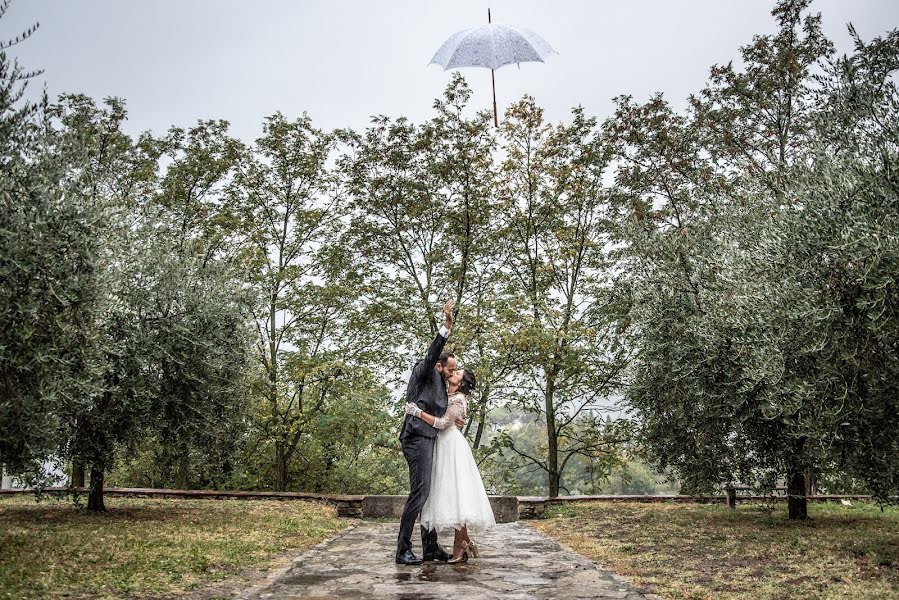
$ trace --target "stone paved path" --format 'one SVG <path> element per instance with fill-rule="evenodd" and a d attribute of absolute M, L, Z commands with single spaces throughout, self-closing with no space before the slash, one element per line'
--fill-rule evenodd
<path fill-rule="evenodd" d="M 398 524 L 360 521 L 357 525 L 297 557 L 288 567 L 270 576 L 269 580 L 246 592 L 241 598 L 248 600 L 326 599 L 425 600 L 464 598 L 471 600 L 578 599 L 616 599 L 633 600 L 658 597 L 643 594 L 620 578 L 520 522 L 498 525 L 476 539 L 481 549 L 481 557 L 459 565 L 431 562 L 419 567 L 397 565 L 393 562 Z M 421 557 L 420 548 L 417 544 L 414 550 Z"/>

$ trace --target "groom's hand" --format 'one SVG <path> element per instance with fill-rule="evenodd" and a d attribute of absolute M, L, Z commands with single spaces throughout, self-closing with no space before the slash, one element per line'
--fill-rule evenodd
<path fill-rule="evenodd" d="M 444 315 L 445 319 L 444 325 L 447 330 L 451 329 L 454 322 L 453 310 L 454 304 L 454 300 L 448 300 L 445 304 L 443 310 Z"/>
<path fill-rule="evenodd" d="M 460 430 L 464 428 L 466 421 L 460 418 L 456 418 L 455 420 L 455 424 Z"/>

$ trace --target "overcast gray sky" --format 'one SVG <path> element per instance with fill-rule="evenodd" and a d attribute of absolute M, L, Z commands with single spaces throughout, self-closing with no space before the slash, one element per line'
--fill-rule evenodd
<path fill-rule="evenodd" d="M 559 53 L 543 64 L 510 65 L 496 72 L 499 111 L 526 92 L 534 96 L 552 120 L 566 119 L 572 106 L 583 104 L 589 113 L 604 119 L 612 109 L 611 97 L 627 93 L 641 99 L 658 90 L 677 103 L 704 84 L 710 65 L 738 58 L 738 49 L 756 34 L 774 31 L 770 0 L 578 0 L 560 1 L 514 0 L 392 1 L 340 0 L 14 0 L 6 18 L 0 21 L 0 37 L 9 38 L 33 20 L 41 23 L 36 36 L 11 50 L 26 66 L 45 69 L 39 81 L 54 96 L 61 92 L 81 92 L 97 98 L 114 95 L 127 100 L 130 133 L 151 129 L 159 134 L 171 125 L 189 126 L 198 119 L 221 118 L 231 121 L 233 134 L 249 141 L 260 135 L 263 117 L 279 110 L 292 119 L 306 111 L 319 128 L 364 127 L 372 114 L 404 115 L 418 122 L 432 115 L 431 104 L 448 82 L 450 73 L 427 63 L 440 44 L 456 30 L 485 23 L 489 5 L 495 22 L 522 25 L 539 32 Z M 894 0 L 817 0 L 811 9 L 822 12 L 825 31 L 842 53 L 852 48 L 845 24 L 851 20 L 866 40 L 899 25 L 899 3 Z M 475 91 L 474 104 L 479 108 L 491 108 L 489 69 L 462 70 Z"/>

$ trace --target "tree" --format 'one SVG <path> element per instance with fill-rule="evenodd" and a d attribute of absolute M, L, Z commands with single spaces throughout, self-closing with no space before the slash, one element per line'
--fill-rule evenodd
<path fill-rule="evenodd" d="M 162 140 L 146 140 L 156 145 L 156 151 L 170 159 L 153 202 L 168 230 L 169 255 L 177 256 L 178 285 L 190 293 L 170 301 L 192 319 L 184 324 L 194 331 L 190 341 L 183 339 L 161 357 L 165 394 L 154 411 L 157 415 L 153 429 L 158 432 L 160 445 L 156 465 L 168 472 L 167 480 L 178 487 L 201 487 L 224 483 L 236 457 L 246 429 L 247 392 L 245 388 L 252 303 L 249 294 L 235 292 L 244 283 L 240 268 L 239 217 L 227 201 L 227 187 L 240 154 L 240 144 L 227 135 L 228 123 L 223 121 L 201 121 L 188 130 L 173 127 Z M 194 388 L 196 378 L 208 384 L 202 389 Z M 202 468 L 194 469 L 191 462 L 198 462 Z M 200 344 L 193 343 L 198 339 L 207 341 Z"/>
<path fill-rule="evenodd" d="M 692 99 L 700 117 L 698 125 L 706 127 L 710 134 L 709 147 L 713 153 L 721 153 L 732 172 L 747 179 L 747 196 L 755 183 L 763 186 L 751 203 L 757 206 L 747 212 L 771 215 L 774 220 L 786 206 L 794 179 L 792 172 L 806 156 L 812 116 L 814 112 L 814 69 L 833 52 L 832 43 L 821 33 L 821 15 L 802 15 L 812 0 L 780 1 L 772 11 L 779 28 L 777 35 L 756 37 L 751 45 L 742 49 L 745 71 L 737 74 L 731 65 L 713 68 L 710 86 L 703 91 L 702 100 Z M 805 474 L 813 469 L 815 451 L 808 438 L 794 428 L 785 434 L 791 447 L 783 453 L 788 489 L 790 514 L 798 519 L 807 516 Z M 745 227 L 742 235 L 764 234 L 764 228 Z M 798 413 L 782 415 L 787 429 L 798 417 Z M 795 407 L 800 403 L 794 398 L 778 400 L 781 406 Z"/>
<path fill-rule="evenodd" d="M 601 415 L 603 405 L 618 387 L 628 350 L 618 343 L 617 303 L 613 288 L 611 265 L 606 253 L 608 193 L 601 180 L 609 159 L 602 135 L 596 129 L 596 120 L 584 116 L 582 108 L 574 109 L 571 124 L 547 125 L 533 99 L 526 97 L 508 110 L 501 132 L 506 157 L 501 170 L 500 199 L 506 216 L 503 233 L 510 291 L 524 326 L 515 336 L 522 367 L 518 373 L 516 401 L 545 423 L 547 440 L 545 457 L 524 452 L 506 437 L 505 446 L 547 472 L 549 496 L 557 496 L 563 487 L 562 475 L 571 458 L 581 455 L 610 466 L 617 460 L 615 446 L 626 437 L 624 422 L 606 421 Z"/>
<path fill-rule="evenodd" d="M 818 418 L 808 426 L 814 446 L 825 449 L 822 462 L 864 482 L 881 503 L 893 500 L 899 491 L 899 429 L 897 395 L 899 324 L 897 274 L 899 270 L 899 208 L 897 190 L 899 100 L 894 75 L 899 66 L 899 30 L 865 44 L 850 25 L 855 44 L 854 53 L 827 64 L 816 95 L 819 108 L 814 117 L 810 153 L 812 158 L 797 174 L 795 199 L 784 217 L 781 235 L 774 239 L 773 254 L 783 263 L 785 284 L 793 302 L 780 308 L 786 320 L 798 333 L 799 344 L 795 352 L 807 367 L 794 375 L 793 394 L 808 397 L 816 404 Z"/>
<path fill-rule="evenodd" d="M 135 377 L 128 379 L 127 375 L 136 375 L 138 352 L 123 356 L 125 347 L 136 342 L 128 328 L 131 324 L 123 307 L 123 273 L 133 274 L 133 253 L 126 240 L 131 233 L 128 208 L 136 206 L 136 199 L 147 193 L 155 174 L 151 158 L 138 150 L 120 128 L 127 115 L 122 101 L 110 98 L 101 108 L 84 95 L 62 96 L 51 108 L 51 114 L 58 122 L 52 133 L 53 143 L 65 164 L 65 177 L 60 186 L 66 196 L 102 210 L 101 217 L 90 222 L 89 233 L 103 244 L 97 253 L 98 270 L 104 274 L 102 311 L 91 324 L 97 337 L 96 350 L 99 356 L 98 377 L 91 388 L 58 411 L 64 431 L 59 448 L 60 455 L 91 470 L 91 492 L 87 508 L 103 511 L 103 474 L 112 457 L 120 418 L 126 420 L 139 404 L 131 393 L 123 392 L 121 403 L 114 400 L 114 390 L 122 376 L 140 386 Z M 127 435 L 128 429 L 122 427 L 122 433 Z"/>
<path fill-rule="evenodd" d="M 441 297 L 451 294 L 450 279 L 441 273 L 449 270 L 450 246 L 447 239 L 447 210 L 432 191 L 437 187 L 429 173 L 428 157 L 432 152 L 433 137 L 402 117 L 394 123 L 384 116 L 373 118 L 373 124 L 363 133 L 339 132 L 347 148 L 341 158 L 339 168 L 348 197 L 350 224 L 344 244 L 355 248 L 360 258 L 359 270 L 364 279 L 360 303 L 366 307 L 371 326 L 378 331 L 389 370 L 395 373 L 407 368 L 408 353 L 438 332 L 433 315 Z"/>
<path fill-rule="evenodd" d="M 441 97 L 434 102 L 435 116 L 420 125 L 378 116 L 364 133 L 339 132 L 346 148 L 338 168 L 350 199 L 351 222 L 345 245 L 360 249 L 358 271 L 362 277 L 360 305 L 378 331 L 378 354 L 373 366 L 400 389 L 402 374 L 436 331 L 434 312 L 448 297 L 456 300 L 457 323 L 449 344 L 464 366 L 477 372 L 478 385 L 466 428 L 476 450 L 482 442 L 490 408 L 498 402 L 506 381 L 517 363 L 515 354 L 508 351 L 518 314 L 509 309 L 502 283 L 502 244 L 499 239 L 500 213 L 495 201 L 496 169 L 494 157 L 496 138 L 487 112 L 465 115 L 472 92 L 461 75 L 455 74 Z"/>
<path fill-rule="evenodd" d="M 823 70 L 832 49 L 820 31 L 820 15 L 802 15 L 809 2 L 783 1 L 772 11 L 780 28 L 773 36 L 758 36 L 742 52 L 746 68 L 738 73 L 731 65 L 713 68 L 710 85 L 692 100 L 688 116 L 676 115 L 659 96 L 641 106 L 624 97 L 607 128 L 622 166 L 617 176 L 623 192 L 619 204 L 623 252 L 622 268 L 631 274 L 635 344 L 639 353 L 631 368 L 626 395 L 641 417 L 641 438 L 660 468 L 672 467 L 687 491 L 704 492 L 735 481 L 772 488 L 780 477 L 787 480 L 790 518 L 807 518 L 805 474 L 817 466 L 841 462 L 832 453 L 841 444 L 859 444 L 871 434 L 873 421 L 844 419 L 845 388 L 836 382 L 842 354 L 834 343 L 846 320 L 821 318 L 847 309 L 857 297 L 836 298 L 820 285 L 837 274 L 852 276 L 833 267 L 850 259 L 844 248 L 836 251 L 839 227 L 831 218 L 835 209 L 822 198 L 844 198 L 850 188 L 833 175 L 835 146 L 825 146 L 818 138 L 834 139 L 856 115 L 825 119 L 821 107 L 847 91 L 831 89 L 834 78 Z M 853 142 L 870 151 L 865 129 L 859 129 Z M 874 453 L 881 468 L 891 451 Z M 842 129 L 822 127 L 822 122 L 843 122 Z M 887 106 L 889 92 L 871 105 Z M 852 437 L 842 421 L 857 426 Z"/>
<path fill-rule="evenodd" d="M 717 172 L 714 163 L 704 151 L 701 132 L 692 119 L 676 114 L 659 94 L 641 106 L 628 97 L 618 98 L 616 114 L 604 126 L 618 159 L 616 208 L 618 212 L 619 270 L 626 275 L 620 292 L 631 299 L 629 336 L 636 352 L 628 368 L 626 397 L 640 424 L 642 442 L 651 450 L 660 469 L 675 468 L 686 492 L 702 493 L 719 484 L 740 479 L 749 483 L 753 463 L 763 472 L 765 468 L 740 434 L 740 410 L 744 396 L 740 389 L 734 333 L 719 323 L 726 311 L 717 303 L 734 294 L 725 273 L 728 263 L 721 258 L 725 235 L 733 229 L 727 205 L 731 192 L 730 183 Z"/>
<path fill-rule="evenodd" d="M 163 438 L 175 428 L 179 435 L 194 432 L 219 417 L 241 383 L 246 325 L 240 294 L 232 273 L 194 235 L 196 222 L 189 219 L 194 206 L 174 204 L 173 184 L 160 195 L 158 173 L 159 145 L 146 135 L 136 143 L 120 127 L 127 117 L 123 102 L 109 98 L 101 108 L 84 95 L 63 96 L 52 111 L 60 122 L 53 141 L 67 161 L 67 175 L 62 187 L 67 196 L 104 209 L 103 218 L 91 223 L 91 234 L 103 244 L 98 256 L 105 279 L 103 310 L 93 325 L 98 338 L 99 376 L 91 390 L 66 405 L 59 413 L 64 429 L 59 454 L 90 469 L 89 510 L 104 511 L 104 478 L 122 448 L 133 444 L 137 436 L 152 435 Z M 176 177 L 182 165 L 176 159 L 171 177 Z"/>
<path fill-rule="evenodd" d="M 94 235 L 93 224 L 104 215 L 102 207 L 65 194 L 66 158 L 53 141 L 47 98 L 35 104 L 23 100 L 27 84 L 38 72 L 25 72 L 16 60 L 9 60 L 6 50 L 31 36 L 37 30 L 37 24 L 12 41 L 0 43 L 0 276 L 4 283 L 0 290 L 0 441 L 0 465 L 16 475 L 40 476 L 42 463 L 50 457 L 63 438 L 61 415 L 68 406 L 93 389 L 99 376 L 98 338 L 94 326 L 104 304 L 105 278 L 99 258 L 103 242 Z M 10 5 L 8 0 L 0 4 L 0 20 Z"/>
<path fill-rule="evenodd" d="M 256 332 L 255 359 L 265 375 L 255 388 L 263 402 L 256 414 L 258 429 L 254 446 L 271 444 L 275 488 L 281 490 L 288 489 L 291 463 L 303 438 L 309 434 L 318 415 L 326 411 L 337 387 L 350 376 L 352 332 L 345 326 L 352 315 L 353 293 L 340 281 L 347 252 L 336 243 L 341 230 L 339 200 L 327 165 L 334 143 L 332 137 L 314 128 L 307 116 L 290 122 L 279 113 L 267 118 L 262 137 L 244 153 L 231 192 L 240 209 L 247 255 L 243 267 L 257 299 L 255 311 Z"/>

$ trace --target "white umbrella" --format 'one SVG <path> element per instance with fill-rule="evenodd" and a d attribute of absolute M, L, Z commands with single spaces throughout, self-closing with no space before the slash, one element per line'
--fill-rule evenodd
<path fill-rule="evenodd" d="M 461 67 L 490 67 L 493 86 L 493 96 L 495 125 L 498 126 L 494 70 L 508 64 L 526 62 L 544 62 L 544 58 L 550 54 L 557 53 L 542 37 L 529 29 L 493 23 L 488 8 L 488 24 L 459 31 L 446 40 L 428 64 L 438 64 L 446 70 Z"/>

